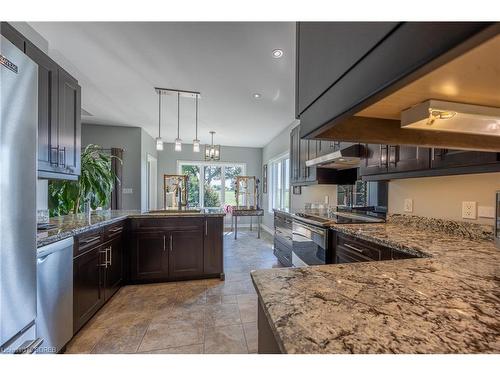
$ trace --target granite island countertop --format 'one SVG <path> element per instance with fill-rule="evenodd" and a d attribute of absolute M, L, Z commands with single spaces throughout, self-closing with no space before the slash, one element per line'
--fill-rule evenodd
<path fill-rule="evenodd" d="M 50 218 L 50 224 L 56 225 L 53 229 L 38 231 L 37 236 L 37 247 L 44 246 L 61 240 L 70 237 L 92 230 L 118 222 L 130 218 L 141 218 L 190 217 L 222 217 L 226 215 L 222 209 L 201 209 L 200 212 L 189 211 L 185 212 L 179 212 L 174 210 L 171 212 L 151 212 L 136 210 L 110 210 L 94 211 L 91 216 L 90 221 L 85 214 L 72 214 Z"/>
<path fill-rule="evenodd" d="M 265 314 L 280 350 L 286 353 L 500 353 L 500 250 L 495 247 L 493 242 L 462 230 L 458 236 L 431 226 L 427 229 L 401 221 L 382 224 L 357 224 L 331 225 L 338 231 L 403 251 L 423 253 L 429 257 L 414 259 L 252 271 L 252 278 Z"/>

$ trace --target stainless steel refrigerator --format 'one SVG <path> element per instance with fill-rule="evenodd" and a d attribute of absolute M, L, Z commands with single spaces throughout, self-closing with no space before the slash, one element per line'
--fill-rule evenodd
<path fill-rule="evenodd" d="M 36 173 L 38 102 L 38 66 L 21 51 L 2 36 L 0 42 L 0 100 L 1 104 L 0 129 L 0 351 L 4 353 L 23 352 L 33 352 L 40 342 L 35 333 L 36 303 Z"/>

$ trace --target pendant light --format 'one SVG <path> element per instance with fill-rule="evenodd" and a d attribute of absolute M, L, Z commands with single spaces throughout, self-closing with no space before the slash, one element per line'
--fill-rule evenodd
<path fill-rule="evenodd" d="M 199 95 L 196 95 L 195 102 L 196 100 L 196 104 L 195 125 L 195 138 L 193 141 L 193 152 L 197 153 L 200 152 L 200 142 L 198 139 L 197 133 L 198 131 L 198 103 Z"/>
<path fill-rule="evenodd" d="M 159 114 L 158 119 L 159 117 L 158 128 L 158 136 L 156 139 L 156 148 L 158 151 L 162 151 L 163 149 L 163 140 L 161 137 L 161 94 L 162 96 L 161 91 L 158 91 L 159 101 Z"/>
<path fill-rule="evenodd" d="M 177 137 L 175 140 L 175 148 L 174 148 L 176 152 L 180 152 L 182 149 L 182 141 L 180 138 L 180 92 L 177 93 L 178 103 L 177 102 L 178 106 L 178 128 Z"/>
<path fill-rule="evenodd" d="M 211 137 L 211 144 L 209 145 L 205 145 L 205 160 L 214 161 L 219 161 L 220 159 L 220 145 L 214 145 L 214 137 L 215 131 L 210 131 Z"/>

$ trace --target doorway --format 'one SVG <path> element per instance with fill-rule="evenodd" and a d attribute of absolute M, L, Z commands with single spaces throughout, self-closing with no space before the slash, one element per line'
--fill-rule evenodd
<path fill-rule="evenodd" d="M 146 179 L 147 185 L 146 189 L 147 193 L 147 206 L 148 210 L 153 210 L 157 209 L 157 159 L 149 154 L 147 154 L 147 164 L 146 169 L 147 177 Z"/>

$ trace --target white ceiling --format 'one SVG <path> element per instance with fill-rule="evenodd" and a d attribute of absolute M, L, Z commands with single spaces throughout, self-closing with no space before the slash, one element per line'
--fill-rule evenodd
<path fill-rule="evenodd" d="M 82 108 L 94 116 L 83 116 L 83 122 L 111 125 L 140 126 L 155 138 L 158 133 L 158 97 L 153 86 L 199 91 L 202 97 L 199 104 L 199 139 L 204 143 L 209 141 L 209 130 L 216 130 L 215 142 L 224 145 L 262 147 L 294 120 L 294 81 L 295 29 L 293 23 L 273 22 L 230 23 L 216 22 L 201 23 L 145 22 L 31 22 L 31 26 L 49 42 L 49 54 L 62 66 L 77 78 L 82 88 Z M 162 97 L 164 104 L 162 118 L 162 137 L 171 143 L 177 136 L 177 108 L 176 97 Z M 195 137 L 194 100 L 181 98 L 181 137 L 186 144 Z M 278 47 L 285 52 L 281 59 L 272 58 L 271 51 Z M 263 96 L 257 100 L 251 95 L 257 92 Z"/>

